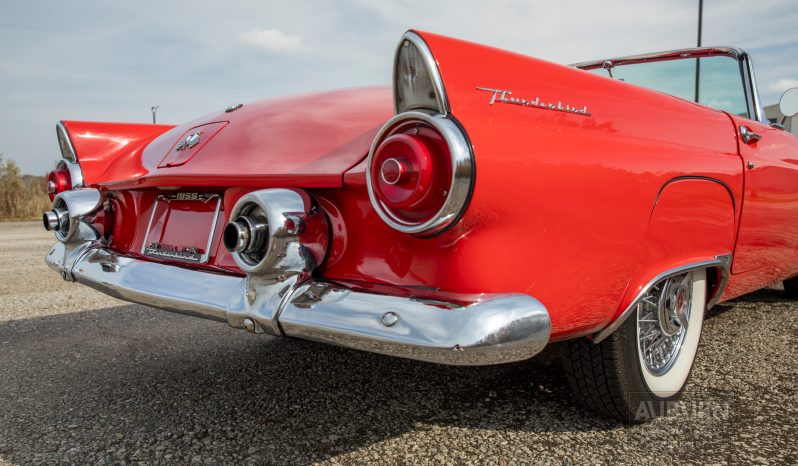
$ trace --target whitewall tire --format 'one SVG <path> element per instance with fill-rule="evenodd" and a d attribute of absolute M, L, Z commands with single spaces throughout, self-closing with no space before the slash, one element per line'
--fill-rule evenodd
<path fill-rule="evenodd" d="M 586 338 L 568 341 L 563 344 L 562 357 L 568 380 L 576 397 L 588 408 L 629 422 L 640 422 L 666 414 L 668 407 L 681 396 L 689 378 L 698 349 L 707 297 L 706 270 L 701 269 L 674 275 L 655 284 L 642 298 L 623 324 L 612 334 L 597 344 Z"/>

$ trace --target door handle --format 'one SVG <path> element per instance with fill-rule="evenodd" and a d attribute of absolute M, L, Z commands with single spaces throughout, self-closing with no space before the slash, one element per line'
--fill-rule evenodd
<path fill-rule="evenodd" d="M 762 135 L 753 131 L 746 126 L 740 126 L 739 128 L 741 136 L 745 144 L 751 144 L 756 142 L 762 139 Z"/>

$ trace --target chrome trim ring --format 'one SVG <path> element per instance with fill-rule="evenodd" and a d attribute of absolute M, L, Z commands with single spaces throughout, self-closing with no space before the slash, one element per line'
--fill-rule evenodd
<path fill-rule="evenodd" d="M 421 55 L 428 71 L 434 88 L 438 112 L 445 116 L 451 112 L 448 100 L 438 66 L 437 62 L 428 46 L 422 37 L 417 33 L 411 30 L 406 32 L 403 35 L 396 49 L 394 57 L 393 76 L 393 80 L 394 108 L 397 114 L 409 109 L 401 109 L 398 107 L 397 70 L 398 61 L 401 48 L 406 40 L 414 45 Z"/>
<path fill-rule="evenodd" d="M 418 111 L 409 111 L 395 116 L 382 127 L 373 141 L 367 160 L 367 174 L 366 179 L 369 197 L 372 205 L 382 220 L 395 230 L 408 234 L 427 236 L 438 234 L 454 224 L 465 210 L 469 202 L 475 178 L 475 165 L 473 151 L 465 133 L 452 117 Z M 377 150 L 382 141 L 395 129 L 402 124 L 412 121 L 419 121 L 430 125 L 442 135 L 449 149 L 452 166 L 452 176 L 446 200 L 440 210 L 429 220 L 422 223 L 410 223 L 397 218 L 376 196 L 371 178 L 373 161 Z"/>
<path fill-rule="evenodd" d="M 59 141 L 59 145 L 63 158 L 72 162 L 77 163 L 77 157 L 76 152 L 69 136 L 69 134 L 62 121 L 57 122 L 57 136 Z"/>
<path fill-rule="evenodd" d="M 390 185 L 394 185 L 398 183 L 404 173 L 404 166 L 395 158 L 391 157 L 384 161 L 380 169 L 380 176 L 383 182 Z M 397 169 L 397 174 L 396 178 L 392 180 L 388 180 L 385 175 L 385 166 L 390 162 L 396 165 Z"/>

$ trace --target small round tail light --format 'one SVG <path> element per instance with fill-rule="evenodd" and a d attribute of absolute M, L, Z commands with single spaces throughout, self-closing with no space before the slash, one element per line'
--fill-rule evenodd
<path fill-rule="evenodd" d="M 47 180 L 46 187 L 47 193 L 51 201 L 54 200 L 55 196 L 60 193 L 72 189 L 72 181 L 69 172 L 62 163 L 58 168 L 49 173 Z"/>
<path fill-rule="evenodd" d="M 382 219 L 392 228 L 406 233 L 427 236 L 439 233 L 455 223 L 467 205 L 474 178 L 474 165 L 470 145 L 460 127 L 449 117 L 418 112 L 406 112 L 396 116 L 385 125 L 375 139 L 369 154 L 367 184 L 373 206 Z"/>

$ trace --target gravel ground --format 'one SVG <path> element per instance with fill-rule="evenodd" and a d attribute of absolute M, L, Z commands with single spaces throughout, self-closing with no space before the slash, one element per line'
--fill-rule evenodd
<path fill-rule="evenodd" d="M 396 464 L 538 464 L 629 463 L 798 464 L 798 396 L 794 385 L 798 375 L 798 304 L 782 301 L 777 290 L 765 290 L 716 307 L 708 318 L 696 366 L 686 397 L 666 418 L 631 427 L 592 414 L 572 403 L 563 374 L 551 352 L 526 363 L 480 368 L 455 368 L 390 358 L 301 341 L 252 335 L 220 324 L 119 302 L 81 286 L 65 283 L 42 263 L 52 238 L 35 223 L 0 223 L 0 409 L 0 464 L 74 463 L 79 464 L 157 463 Z"/>

